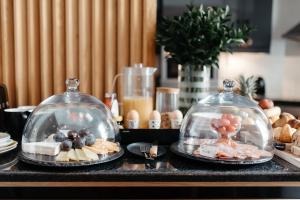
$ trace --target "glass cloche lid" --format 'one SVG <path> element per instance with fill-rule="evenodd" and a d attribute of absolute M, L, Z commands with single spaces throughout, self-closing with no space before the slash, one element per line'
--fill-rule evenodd
<path fill-rule="evenodd" d="M 233 93 L 234 81 L 230 80 L 224 80 L 224 91 L 220 93 L 211 95 L 191 107 L 184 118 L 182 124 L 180 131 L 180 141 L 171 147 L 178 154 L 194 159 L 213 162 L 217 162 L 229 164 L 251 164 L 264 162 L 273 158 L 273 142 L 271 125 L 263 112 L 258 106 L 256 102 L 248 98 Z"/>
<path fill-rule="evenodd" d="M 75 79 L 69 79 L 66 81 L 67 87 L 67 91 L 62 94 L 52 96 L 45 100 L 38 106 L 34 110 L 30 116 L 24 128 L 22 140 L 22 152 L 21 156 L 23 160 L 35 164 L 54 166 L 76 166 L 87 165 L 105 162 L 112 160 L 122 155 L 123 151 L 119 145 L 118 141 L 118 127 L 114 120 L 110 111 L 102 102 L 95 97 L 90 95 L 78 92 L 79 80 Z"/>

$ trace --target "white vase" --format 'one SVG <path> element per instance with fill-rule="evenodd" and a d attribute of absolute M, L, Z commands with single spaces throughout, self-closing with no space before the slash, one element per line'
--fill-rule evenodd
<path fill-rule="evenodd" d="M 191 106 L 191 105 L 208 96 L 210 87 L 210 80 L 211 68 L 208 66 L 183 65 L 179 65 L 178 74 L 179 90 L 180 88 L 179 97 L 179 107 L 181 111 L 185 113 Z"/>

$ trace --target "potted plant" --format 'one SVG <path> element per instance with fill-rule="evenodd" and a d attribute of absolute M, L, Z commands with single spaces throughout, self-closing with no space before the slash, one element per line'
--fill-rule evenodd
<path fill-rule="evenodd" d="M 184 111 L 188 109 L 192 103 L 196 102 L 205 97 L 208 93 L 210 85 L 209 83 L 211 67 L 218 68 L 218 59 L 220 52 L 232 52 L 232 47 L 243 44 L 249 36 L 251 28 L 245 24 L 241 24 L 237 25 L 229 21 L 231 17 L 228 5 L 224 8 L 218 7 L 209 7 L 188 5 L 186 9 L 181 16 L 177 16 L 170 18 L 164 17 L 158 26 L 157 35 L 157 43 L 165 48 L 164 49 L 179 66 L 179 78 L 178 76 L 180 90 L 179 99 L 179 103 L 180 109 Z"/>

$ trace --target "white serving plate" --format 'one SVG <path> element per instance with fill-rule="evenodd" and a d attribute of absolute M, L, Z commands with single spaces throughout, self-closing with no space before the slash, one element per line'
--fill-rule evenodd
<path fill-rule="evenodd" d="M 10 151 L 16 148 L 18 143 L 16 141 L 14 144 L 7 147 L 8 148 L 2 149 L 0 150 L 0 154 L 2 154 Z"/>
<path fill-rule="evenodd" d="M 0 142 L 0 149 L 3 148 L 4 148 L 13 144 L 15 141 L 11 139 L 9 139 L 3 142 Z"/>
<path fill-rule="evenodd" d="M 8 142 L 6 141 L 10 139 L 10 135 L 8 133 L 0 132 L 0 147 L 2 143 L 6 142 Z"/>
<path fill-rule="evenodd" d="M 6 146 L 2 146 L 0 147 L 0 151 L 7 149 L 18 144 L 19 143 L 13 140 L 11 140 Z"/>

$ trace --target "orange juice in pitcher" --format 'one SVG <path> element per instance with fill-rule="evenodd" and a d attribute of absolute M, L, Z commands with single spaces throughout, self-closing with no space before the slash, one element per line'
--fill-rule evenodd
<path fill-rule="evenodd" d="M 139 114 L 139 128 L 148 128 L 148 122 L 150 114 L 153 109 L 153 102 L 154 80 L 153 75 L 157 68 L 149 67 L 145 67 L 141 64 L 137 64 L 132 67 L 125 67 L 123 71 L 123 85 L 124 89 L 123 104 L 123 114 L 125 121 L 124 121 L 126 126 L 126 117 L 127 113 L 131 110 L 136 110 Z"/>

